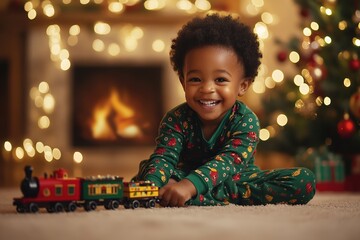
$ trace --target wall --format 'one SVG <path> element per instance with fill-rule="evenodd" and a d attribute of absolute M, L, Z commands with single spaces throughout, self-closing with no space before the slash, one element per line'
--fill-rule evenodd
<path fill-rule="evenodd" d="M 37 141 L 41 141 L 47 145 L 61 149 L 62 153 L 61 159 L 50 164 L 46 164 L 50 169 L 54 166 L 67 166 L 73 169 L 76 175 L 86 174 L 117 174 L 129 178 L 135 173 L 139 161 L 148 157 L 153 147 L 106 149 L 74 149 L 70 143 L 70 123 L 71 97 L 70 92 L 71 70 L 67 71 L 60 70 L 58 65 L 50 60 L 49 40 L 46 34 L 46 26 L 43 24 L 33 25 L 27 29 L 27 36 L 26 53 L 20 56 L 18 52 L 22 35 L 14 36 L 19 33 L 10 35 L 2 32 L 0 54 L 15 60 L 11 72 L 12 76 L 12 99 L 25 98 L 26 102 L 26 116 L 22 117 L 19 105 L 13 106 L 12 121 L 18 122 L 12 126 L 21 126 L 18 121 L 25 121 L 26 133 L 18 133 L 21 129 L 13 127 L 16 136 L 23 135 Z M 92 50 L 90 44 L 93 38 L 91 26 L 82 28 L 78 44 L 74 47 L 69 47 L 70 59 L 73 63 L 97 62 L 108 63 L 128 61 L 133 62 L 142 62 L 155 61 L 164 65 L 164 110 L 168 109 L 183 101 L 183 93 L 177 77 L 173 72 L 168 59 L 170 39 L 174 37 L 182 21 L 177 23 L 153 25 L 139 22 L 135 25 L 144 27 L 144 37 L 141 39 L 137 50 L 129 53 L 122 48 L 120 56 L 112 57 L 105 53 L 99 53 Z M 299 26 L 298 10 L 293 1 L 276 1 L 272 2 L 266 1 L 262 11 L 268 11 L 276 17 L 274 24 L 269 25 L 270 35 L 264 42 L 263 49 L 265 69 L 265 74 L 269 75 L 273 69 L 279 68 L 279 64 L 276 59 L 276 55 L 280 48 L 273 43 L 276 37 L 286 40 L 295 34 L 299 34 Z M 39 116 L 44 115 L 43 111 L 35 106 L 33 100 L 29 97 L 30 89 L 39 85 L 42 80 L 49 83 L 51 92 L 55 99 L 55 111 L 49 115 L 51 122 L 49 129 L 42 130 L 38 128 L 37 123 Z M 259 153 L 258 162 L 265 168 L 270 168 L 276 165 L 280 167 L 288 164 L 289 160 L 282 161 L 283 157 L 276 155 L 275 157 L 263 156 Z M 245 13 L 245 9 L 250 0 L 238 1 L 229 0 L 232 9 L 242 15 L 243 20 L 254 19 L 254 16 L 250 16 Z M 260 95 L 250 90 L 243 100 L 256 111 L 261 111 Z M 166 49 L 161 53 L 156 53 L 151 50 L 150 44 L 154 38 L 162 38 L 166 43 Z M 76 150 L 83 153 L 84 159 L 80 165 L 73 163 L 73 154 Z M 22 91 L 14 91 L 20 82 L 26 80 L 26 84 L 20 85 L 26 88 Z M 29 163 L 39 162 L 39 166 L 45 161 L 41 156 Z M 26 62 L 25 69 L 19 64 L 24 56 Z M 62 31 L 63 36 L 67 36 L 68 24 Z M 280 66 L 291 71 L 291 66 L 287 64 Z M 114 39 L 118 36 L 113 35 L 106 38 Z M 20 92 L 25 92 L 25 96 L 19 96 Z M 276 161 L 275 165 L 269 164 Z M 12 104 L 17 104 L 14 100 Z"/>

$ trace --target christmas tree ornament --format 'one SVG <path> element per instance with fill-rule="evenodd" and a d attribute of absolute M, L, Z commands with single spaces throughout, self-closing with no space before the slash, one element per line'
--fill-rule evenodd
<path fill-rule="evenodd" d="M 309 9 L 307 8 L 301 8 L 300 11 L 300 16 L 304 17 L 302 18 L 307 18 L 310 14 L 309 13 Z"/>
<path fill-rule="evenodd" d="M 360 69 L 360 60 L 358 59 L 353 59 L 349 61 L 349 67 L 351 70 L 356 71 Z"/>
<path fill-rule="evenodd" d="M 352 136 L 354 134 L 355 130 L 355 125 L 353 121 L 349 118 L 349 114 L 346 113 L 344 116 L 344 118 L 338 123 L 337 128 L 338 134 L 343 138 L 348 138 Z"/>
<path fill-rule="evenodd" d="M 352 114 L 357 118 L 360 119 L 360 89 L 359 87 L 358 91 L 353 94 L 350 99 L 349 104 L 350 109 Z"/>
<path fill-rule="evenodd" d="M 277 58 L 279 62 L 284 62 L 287 58 L 287 52 L 285 51 L 281 51 L 277 54 Z"/>

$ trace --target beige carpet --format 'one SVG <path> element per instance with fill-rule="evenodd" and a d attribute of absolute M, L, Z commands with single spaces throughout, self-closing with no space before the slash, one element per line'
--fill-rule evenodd
<path fill-rule="evenodd" d="M 63 240 L 78 239 L 90 240 L 95 239 L 116 239 L 169 240 L 184 239 L 188 240 L 199 239 L 215 240 L 286 239 L 296 240 L 323 239 L 339 239 L 344 240 L 349 239 L 360 240 L 360 194 L 344 193 L 340 194 L 328 193 L 318 193 L 308 205 L 300 206 L 274 205 L 245 207 L 232 205 L 223 207 L 199 207 L 177 208 L 165 208 L 126 210 L 122 207 L 116 210 L 107 211 L 100 207 L 95 212 L 86 212 L 82 210 L 72 213 L 51 214 L 44 212 L 36 214 L 18 214 L 12 205 L 12 198 L 20 195 L 20 191 L 13 189 L 0 189 L 0 239 L 7 240 L 28 239 L 26 240 L 59 239 Z"/>

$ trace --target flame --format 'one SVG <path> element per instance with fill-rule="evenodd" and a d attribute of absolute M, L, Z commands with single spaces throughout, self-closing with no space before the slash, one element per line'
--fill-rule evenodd
<path fill-rule="evenodd" d="M 109 97 L 96 105 L 93 111 L 92 119 L 90 122 L 90 126 L 93 138 L 98 139 L 115 140 L 119 136 L 125 138 L 133 138 L 138 137 L 142 135 L 141 129 L 135 124 L 134 118 L 135 114 L 134 110 L 122 103 L 120 99 L 119 95 L 115 89 L 112 89 Z"/>

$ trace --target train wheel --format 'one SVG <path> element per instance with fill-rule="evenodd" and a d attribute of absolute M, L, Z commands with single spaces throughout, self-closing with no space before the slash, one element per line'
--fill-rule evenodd
<path fill-rule="evenodd" d="M 55 204 L 54 207 L 55 212 L 60 212 L 64 211 L 64 206 L 60 203 L 59 202 Z"/>
<path fill-rule="evenodd" d="M 85 205 L 85 210 L 88 211 L 92 211 L 96 209 L 97 205 L 95 201 L 88 201 L 90 202 L 86 202 Z"/>
<path fill-rule="evenodd" d="M 16 209 L 18 213 L 24 213 L 25 211 L 25 210 L 24 206 L 17 205 Z"/>
<path fill-rule="evenodd" d="M 127 209 L 129 209 L 131 207 L 129 203 L 127 202 L 124 203 L 124 208 Z"/>
<path fill-rule="evenodd" d="M 97 207 L 97 205 L 95 201 L 91 201 L 90 204 L 90 208 L 91 210 L 95 210 Z"/>
<path fill-rule="evenodd" d="M 48 206 L 46 209 L 48 213 L 52 213 L 56 211 L 55 210 L 53 206 Z"/>
<path fill-rule="evenodd" d="M 118 208 L 120 204 L 119 205 L 119 201 L 115 200 L 113 200 L 112 202 L 111 200 L 111 205 L 110 209 L 117 209 Z"/>
<path fill-rule="evenodd" d="M 35 213 L 39 211 L 39 208 L 37 204 L 35 203 L 30 203 L 29 208 L 29 212 L 34 213 Z"/>
<path fill-rule="evenodd" d="M 75 203 L 74 202 L 70 202 L 67 207 L 67 210 L 70 212 L 74 212 L 75 211 L 77 207 Z"/>
<path fill-rule="evenodd" d="M 156 205 L 156 203 L 154 199 L 150 199 L 150 200 L 146 202 L 146 207 L 149 208 L 154 208 Z"/>
<path fill-rule="evenodd" d="M 139 206 L 140 208 L 140 202 L 138 200 L 134 200 L 131 204 L 131 207 L 134 209 L 138 208 Z"/>

